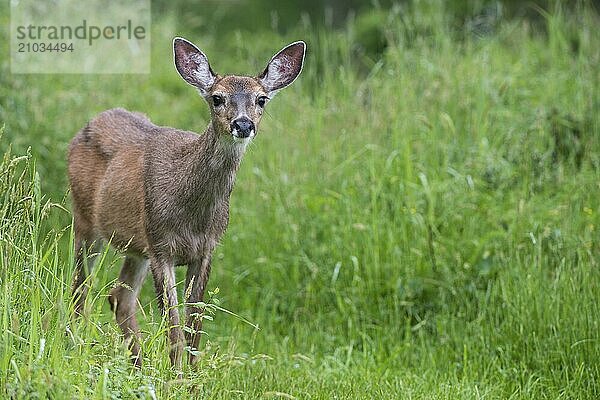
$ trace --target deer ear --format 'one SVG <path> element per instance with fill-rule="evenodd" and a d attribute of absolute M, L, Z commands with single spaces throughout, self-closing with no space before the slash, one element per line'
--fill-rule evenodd
<path fill-rule="evenodd" d="M 306 49 L 306 44 L 302 41 L 297 41 L 285 47 L 274 56 L 272 58 L 263 72 L 257 77 L 265 89 L 269 91 L 271 96 L 289 85 L 295 80 L 302 70 Z"/>
<path fill-rule="evenodd" d="M 188 83 L 196 87 L 204 97 L 209 92 L 215 81 L 216 75 L 212 70 L 205 54 L 193 44 L 185 39 L 177 37 L 173 39 L 174 61 L 176 68 L 181 77 Z"/>

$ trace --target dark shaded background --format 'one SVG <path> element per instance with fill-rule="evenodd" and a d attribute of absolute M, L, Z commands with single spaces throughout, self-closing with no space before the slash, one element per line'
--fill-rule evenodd
<path fill-rule="evenodd" d="M 177 0 L 171 1 L 159 0 L 153 2 L 153 11 L 158 14 L 175 10 L 186 26 L 198 33 L 205 32 L 214 34 L 225 35 L 234 30 L 242 30 L 249 33 L 264 30 L 273 30 L 283 34 L 300 23 L 309 23 L 318 28 L 339 28 L 345 26 L 348 20 L 378 11 L 388 12 L 395 7 L 409 7 L 409 3 L 418 3 L 418 7 L 443 7 L 455 22 L 455 26 L 459 31 L 470 26 L 490 23 L 499 18 L 523 18 L 535 23 L 543 20 L 542 11 L 551 11 L 557 7 L 572 11 L 585 3 L 592 4 L 597 11 L 600 6 L 600 0 L 574 1 L 541 0 L 529 1 L 507 0 L 502 1 L 492 0 L 441 1 L 437 2 L 410 2 L 406 0 L 305 0 L 296 2 L 265 0 L 208 0 L 192 2 L 185 0 Z"/>

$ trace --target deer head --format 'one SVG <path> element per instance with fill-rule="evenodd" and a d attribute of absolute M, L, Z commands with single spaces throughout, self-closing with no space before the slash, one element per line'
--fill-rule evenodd
<path fill-rule="evenodd" d="M 183 38 L 177 37 L 173 41 L 175 66 L 183 79 L 198 90 L 200 94 L 209 104 L 214 132 L 226 140 L 247 143 L 255 137 L 259 123 L 266 105 L 277 92 L 291 84 L 301 72 L 304 60 L 306 46 L 303 41 L 294 42 L 285 47 L 272 57 L 264 70 L 258 75 L 254 77 L 231 75 L 220 76 L 213 71 L 205 54 L 196 46 Z"/>

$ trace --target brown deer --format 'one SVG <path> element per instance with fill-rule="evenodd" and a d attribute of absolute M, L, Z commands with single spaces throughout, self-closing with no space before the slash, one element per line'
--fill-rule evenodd
<path fill-rule="evenodd" d="M 211 269 L 211 254 L 227 227 L 229 216 L 229 200 L 238 167 L 247 146 L 255 136 L 266 103 L 281 89 L 291 84 L 302 71 L 306 46 L 301 40 L 286 46 L 271 59 L 262 73 L 255 77 L 215 74 L 203 52 L 184 38 L 175 38 L 173 42 L 175 66 L 182 78 L 197 89 L 210 106 L 211 120 L 203 134 L 154 125 L 145 115 L 120 109 L 112 109 L 101 113 L 92 120 L 75 136 L 69 147 L 68 170 L 73 202 L 75 245 L 75 272 L 73 290 L 76 315 L 82 314 L 88 286 L 86 269 L 101 242 L 108 241 L 126 254 L 118 282 L 109 295 L 109 301 L 130 350 L 133 364 L 141 367 L 140 334 L 135 315 L 137 298 L 148 268 L 152 274 L 161 309 L 168 320 L 171 364 L 180 371 L 185 339 L 190 350 L 190 363 L 197 361 L 203 310 L 201 304 Z M 184 264 L 188 266 L 185 290 L 187 297 L 185 338 L 180 322 L 174 266 Z"/>

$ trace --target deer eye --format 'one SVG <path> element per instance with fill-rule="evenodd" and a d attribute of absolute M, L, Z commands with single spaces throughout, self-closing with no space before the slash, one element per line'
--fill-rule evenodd
<path fill-rule="evenodd" d="M 223 96 L 219 95 L 213 95 L 212 98 L 213 104 L 216 108 L 217 107 L 224 104 L 225 100 L 224 100 Z"/>
<path fill-rule="evenodd" d="M 269 98 L 265 96 L 261 96 L 257 99 L 257 103 L 259 107 L 263 108 L 265 105 L 268 99 Z"/>

